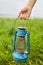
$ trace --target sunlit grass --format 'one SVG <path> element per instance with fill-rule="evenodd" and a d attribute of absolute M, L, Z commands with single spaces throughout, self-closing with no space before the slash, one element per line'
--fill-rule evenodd
<path fill-rule="evenodd" d="M 43 65 L 43 19 L 31 19 L 27 21 L 18 19 L 19 20 L 15 19 L 4 18 L 0 18 L 0 65 Z M 30 41 L 31 43 L 30 44 L 31 46 L 29 59 L 26 63 L 22 63 L 22 64 L 15 62 L 12 57 L 13 50 L 12 49 L 13 40 L 14 36 L 14 32 L 16 31 L 19 26 L 25 26 L 28 32 L 30 32 Z M 31 29 L 30 31 L 30 27 L 31 25 Z"/>

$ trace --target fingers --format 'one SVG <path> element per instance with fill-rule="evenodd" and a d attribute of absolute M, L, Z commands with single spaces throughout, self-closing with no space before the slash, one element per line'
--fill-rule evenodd
<path fill-rule="evenodd" d="M 20 11 L 22 12 L 20 12 L 18 17 L 21 19 L 25 19 L 25 20 L 29 19 L 31 12 L 30 10 L 24 9 L 22 10 Z"/>
<path fill-rule="evenodd" d="M 29 16 L 28 12 L 23 14 L 22 11 L 19 16 L 20 19 L 26 19 L 26 21 L 29 17 Z"/>
<path fill-rule="evenodd" d="M 24 14 L 20 14 L 19 18 L 22 19 L 28 19 L 29 18 L 28 15 Z"/>
<path fill-rule="evenodd" d="M 29 11 L 25 8 L 21 10 L 18 17 L 22 19 L 25 19 L 26 15 L 26 11 L 27 12 Z"/>

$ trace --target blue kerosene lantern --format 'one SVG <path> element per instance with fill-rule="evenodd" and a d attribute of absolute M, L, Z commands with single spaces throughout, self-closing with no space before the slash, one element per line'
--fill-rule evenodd
<path fill-rule="evenodd" d="M 30 53 L 30 33 L 27 32 L 25 27 L 19 27 L 17 31 L 15 33 L 14 38 L 13 51 L 14 49 L 13 55 L 13 59 L 18 62 L 26 62 L 28 59 L 28 57 Z"/>

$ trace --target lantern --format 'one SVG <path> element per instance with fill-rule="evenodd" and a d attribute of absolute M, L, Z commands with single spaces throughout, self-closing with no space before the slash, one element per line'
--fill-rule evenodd
<path fill-rule="evenodd" d="M 26 62 L 28 59 L 28 57 L 30 53 L 30 33 L 27 32 L 25 27 L 19 27 L 17 31 L 15 33 L 14 38 L 13 51 L 14 49 L 13 55 L 13 59 L 18 62 Z"/>

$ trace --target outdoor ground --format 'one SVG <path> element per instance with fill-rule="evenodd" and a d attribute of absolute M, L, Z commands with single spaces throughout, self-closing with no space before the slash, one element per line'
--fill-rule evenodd
<path fill-rule="evenodd" d="M 0 18 L 0 65 L 43 65 L 43 19 L 31 19 L 27 21 L 28 20 L 24 21 L 26 20 L 22 20 L 18 19 L 16 22 L 16 19 L 6 18 Z M 30 44 L 31 46 L 29 60 L 25 63 L 21 63 L 21 64 L 14 61 L 12 57 L 13 49 L 12 51 L 12 46 L 14 39 L 14 33 L 19 26 L 22 26 L 20 25 L 25 26 L 27 27 L 27 31 L 30 32 Z M 31 27 L 31 32 L 30 29 L 30 25 Z"/>

